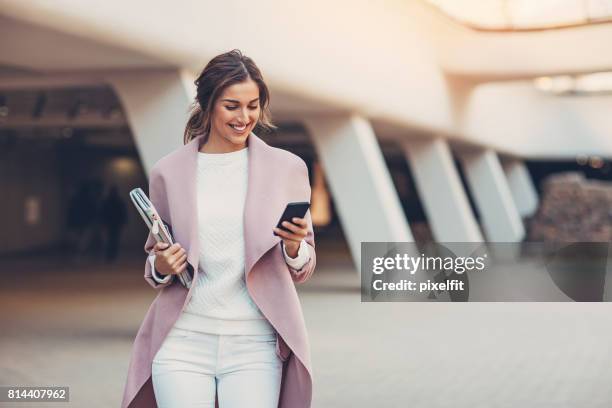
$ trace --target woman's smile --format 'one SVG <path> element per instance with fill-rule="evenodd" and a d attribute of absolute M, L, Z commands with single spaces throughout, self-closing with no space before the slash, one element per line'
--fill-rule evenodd
<path fill-rule="evenodd" d="M 230 123 L 229 126 L 233 129 L 235 133 L 239 134 L 243 134 L 246 130 L 249 125 L 250 127 L 250 122 L 247 126 L 247 124 L 241 124 L 243 125 Z"/>

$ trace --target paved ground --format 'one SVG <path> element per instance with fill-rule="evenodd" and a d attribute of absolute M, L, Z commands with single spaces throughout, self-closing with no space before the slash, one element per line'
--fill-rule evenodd
<path fill-rule="evenodd" d="M 466 303 L 360 303 L 358 280 L 345 254 L 320 254 L 319 267 L 313 279 L 299 288 L 311 341 L 315 374 L 314 407 L 470 407 L 612 407 L 612 303 Z M 142 279 L 142 258 L 138 256 L 123 260 L 110 270 L 103 265 L 67 266 L 61 259 L 53 257 L 3 260 L 0 289 L 0 385 L 70 385 L 71 402 L 65 405 L 45 403 L 12 405 L 18 407 L 119 407 L 132 341 L 141 320 L 155 293 Z"/>

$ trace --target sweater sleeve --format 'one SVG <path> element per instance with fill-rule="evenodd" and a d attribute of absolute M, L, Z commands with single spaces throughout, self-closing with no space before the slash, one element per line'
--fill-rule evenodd
<path fill-rule="evenodd" d="M 282 246 L 283 250 L 283 254 L 286 262 L 289 266 L 297 270 L 300 270 L 310 260 L 310 256 L 309 252 L 308 245 L 305 240 L 301 240 L 297 256 L 294 258 L 292 258 L 287 254 L 284 242 L 284 240 Z"/>

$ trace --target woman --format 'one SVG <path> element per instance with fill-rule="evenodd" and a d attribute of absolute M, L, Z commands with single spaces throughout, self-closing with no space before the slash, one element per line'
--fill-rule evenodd
<path fill-rule="evenodd" d="M 276 224 L 288 202 L 311 201 L 307 167 L 301 159 L 286 151 L 270 147 L 252 132 L 256 125 L 271 127 L 269 111 L 269 92 L 260 72 L 251 59 L 234 50 L 212 59 L 196 80 L 197 92 L 196 101 L 185 131 L 185 145 L 160 160 L 151 170 L 149 194 L 162 219 L 168 224 L 177 243 L 169 247 L 157 243 L 150 234 L 144 248 L 150 254 L 145 266 L 145 280 L 159 292 L 146 315 L 135 340 L 122 407 L 210 407 L 233 408 L 237 407 L 288 408 L 310 407 L 312 391 L 312 379 L 307 333 L 294 284 L 308 280 L 315 267 L 314 239 L 310 214 L 286 224 L 287 231 L 276 229 Z M 175 276 L 189 268 L 195 271 L 193 283 L 188 291 Z"/>

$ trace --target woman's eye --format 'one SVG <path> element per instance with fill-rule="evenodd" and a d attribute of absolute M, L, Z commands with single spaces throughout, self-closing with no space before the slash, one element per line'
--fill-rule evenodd
<path fill-rule="evenodd" d="M 237 109 L 239 107 L 237 106 L 226 106 L 226 109 L 232 111 Z M 249 106 L 248 108 L 252 110 L 254 110 L 258 108 L 258 105 L 254 105 L 256 106 Z"/>

